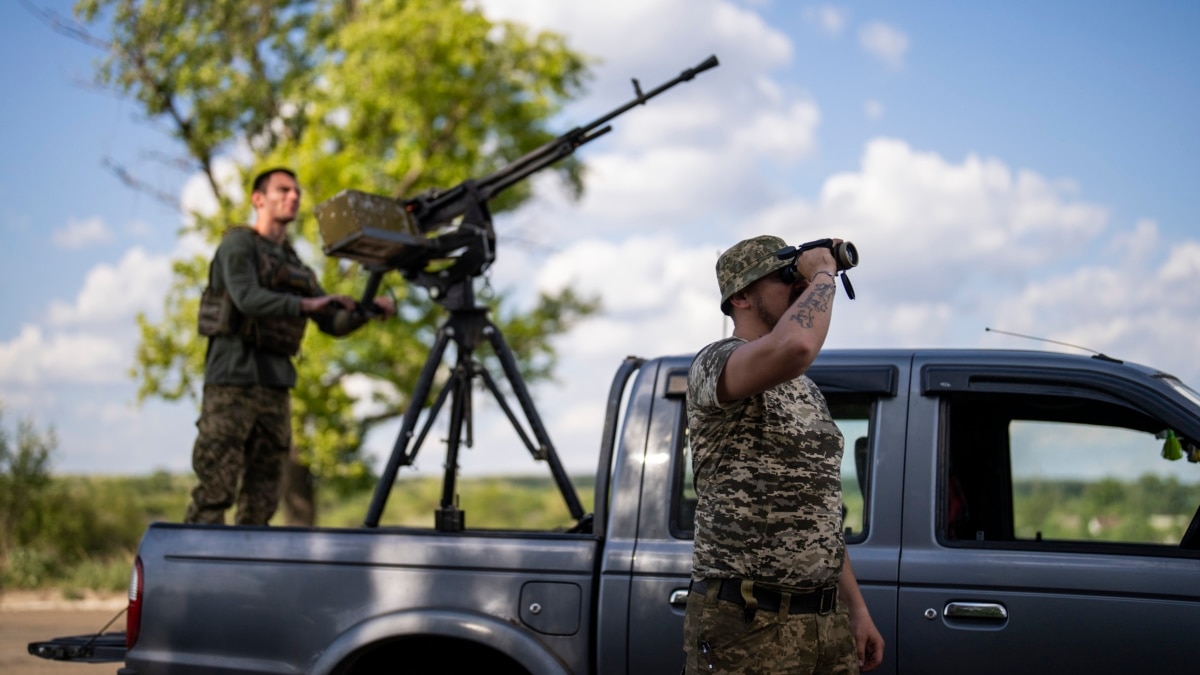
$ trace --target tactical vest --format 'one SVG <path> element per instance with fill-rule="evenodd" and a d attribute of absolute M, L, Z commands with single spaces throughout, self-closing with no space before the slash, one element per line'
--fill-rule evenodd
<path fill-rule="evenodd" d="M 205 336 L 239 335 L 257 348 L 288 356 L 298 353 L 307 323 L 306 317 L 249 317 L 240 312 L 233 303 L 227 290 L 215 291 L 212 286 L 212 266 L 210 263 L 209 284 L 202 294 L 198 317 L 198 332 Z M 318 294 L 320 289 L 313 272 L 301 262 L 290 243 L 284 240 L 278 249 L 251 228 L 237 225 L 225 234 L 244 228 L 253 232 L 258 257 L 256 266 L 260 285 L 267 289 L 306 297 Z"/>

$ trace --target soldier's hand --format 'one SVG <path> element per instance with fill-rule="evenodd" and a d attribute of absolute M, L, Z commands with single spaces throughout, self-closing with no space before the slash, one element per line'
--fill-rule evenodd
<path fill-rule="evenodd" d="M 824 271 L 835 275 L 837 271 L 837 264 L 830 248 L 821 246 L 806 250 L 799 257 L 796 263 L 798 275 L 806 281 L 812 281 L 815 275 Z M 834 246 L 841 243 L 842 239 L 831 239 Z"/>
<path fill-rule="evenodd" d="M 374 304 L 382 314 L 383 317 L 391 317 L 395 315 L 396 311 L 395 303 L 393 299 L 389 297 L 374 297 Z"/>

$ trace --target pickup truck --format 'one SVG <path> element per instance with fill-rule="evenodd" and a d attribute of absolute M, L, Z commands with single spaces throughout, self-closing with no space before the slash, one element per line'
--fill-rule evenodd
<path fill-rule="evenodd" d="M 808 373 L 823 391 L 846 439 L 843 473 L 845 534 L 857 579 L 887 648 L 878 673 L 1174 673 L 1200 670 L 1194 639 L 1200 615 L 1200 395 L 1167 373 L 1106 357 L 1027 351 L 953 350 L 825 350 Z M 126 633 L 64 638 L 29 644 L 30 653 L 47 658 L 125 662 L 119 673 L 310 673 L 321 675 L 420 671 L 510 673 L 679 673 L 682 663 L 682 620 L 689 583 L 695 503 L 684 411 L 689 355 L 646 360 L 630 357 L 620 365 L 609 392 L 591 512 L 566 531 L 540 532 L 378 526 L 346 529 L 152 524 L 144 536 L 132 571 Z"/>

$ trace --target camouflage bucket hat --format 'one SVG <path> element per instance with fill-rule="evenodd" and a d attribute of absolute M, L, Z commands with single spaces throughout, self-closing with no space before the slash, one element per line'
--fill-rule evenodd
<path fill-rule="evenodd" d="M 719 258 L 716 265 L 717 278 L 721 294 L 721 305 L 723 309 L 731 296 L 745 288 L 755 281 L 785 267 L 791 261 L 776 259 L 776 252 L 788 246 L 784 240 L 776 236 L 764 235 L 741 241 L 728 249 Z"/>

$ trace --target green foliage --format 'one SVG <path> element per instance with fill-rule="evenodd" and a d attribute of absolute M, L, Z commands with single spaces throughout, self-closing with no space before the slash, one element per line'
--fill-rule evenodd
<path fill-rule="evenodd" d="M 191 479 L 160 472 L 147 477 L 95 477 L 67 476 L 49 480 L 45 489 L 23 514 L 24 531 L 30 534 L 18 538 L 0 577 L 0 586 L 35 588 L 49 584 L 74 585 L 85 588 L 120 588 L 127 580 L 129 565 L 145 528 L 154 520 L 181 521 L 186 506 Z"/>
<path fill-rule="evenodd" d="M 93 477 L 71 476 L 47 478 L 45 496 L 36 506 L 38 528 L 31 528 L 32 536 L 12 548 L 0 569 L 0 588 L 31 589 L 57 587 L 69 595 L 89 590 L 119 591 L 127 585 L 130 566 L 143 532 L 152 521 L 181 522 L 194 478 L 161 473 L 138 477 Z M 556 486 L 550 477 L 492 477 L 460 479 L 459 487 L 468 526 L 473 529 L 504 529 L 534 531 L 562 530 L 574 524 Z M 440 504 L 442 483 L 440 478 L 405 478 L 396 482 L 380 525 L 433 528 L 434 512 Z M 340 497 L 332 490 L 321 494 L 319 526 L 327 527 L 360 528 L 373 494 L 373 486 L 361 486 Z M 588 478 L 575 481 L 585 509 L 590 511 L 595 487 Z"/>
<path fill-rule="evenodd" d="M 853 478 L 848 479 L 843 478 L 842 485 L 843 504 L 845 508 L 845 514 L 843 520 L 843 527 L 853 534 L 861 534 L 865 531 L 863 497 L 857 481 Z"/>
<path fill-rule="evenodd" d="M 215 215 L 195 214 L 184 229 L 215 245 L 226 226 L 237 222 L 241 188 L 222 183 L 215 170 L 217 158 L 239 156 L 242 184 L 263 167 L 284 165 L 297 171 L 306 195 L 295 233 L 302 256 L 310 258 L 327 292 L 359 295 L 364 276 L 357 265 L 321 257 L 321 241 L 310 207 L 347 187 L 399 197 L 485 175 L 553 138 L 545 124 L 580 88 L 587 75 L 587 60 L 569 49 L 561 36 L 490 21 L 471 4 L 452 0 L 379 0 L 361 3 L 336 0 L 213 0 L 203 3 L 168 0 L 78 0 L 75 14 L 87 24 L 106 23 L 112 46 L 97 68 L 97 81 L 135 99 L 149 120 L 165 124 L 191 167 L 205 175 L 219 203 Z M 400 319 L 374 324 L 338 341 L 309 330 L 298 365 L 300 382 L 293 393 L 293 418 L 298 454 L 324 484 L 352 492 L 371 481 L 360 450 L 369 429 L 403 413 L 442 315 L 439 308 L 392 273 L 379 289 L 398 298 Z M 139 383 L 139 399 L 198 397 L 205 346 L 195 333 L 196 307 L 207 273 L 207 260 L 199 256 L 177 261 L 161 322 L 137 318 L 141 336 L 131 374 Z M 599 309 L 598 304 L 569 290 L 542 298 L 530 313 L 506 311 L 501 297 L 491 306 L 527 380 L 549 377 L 556 358 L 550 339 Z M 512 208 L 529 196 L 529 185 L 520 182 L 489 203 L 493 214 Z M 578 192 L 582 184 L 579 164 L 568 159 L 554 168 Z"/>
<path fill-rule="evenodd" d="M 0 588 L 36 588 L 48 585 L 60 585 L 78 588 L 119 589 L 126 583 L 132 555 L 147 524 L 155 519 L 181 519 L 187 496 L 185 481 L 162 472 L 146 478 L 53 478 L 49 466 L 57 443 L 52 429 L 40 435 L 30 420 L 19 421 L 15 437 L 0 424 L 0 541 Z"/>
<path fill-rule="evenodd" d="M 3 409 L 0 405 L 0 563 L 4 562 L 12 548 L 28 544 L 39 534 L 39 507 L 50 499 L 50 460 L 56 445 L 56 438 L 52 428 L 43 435 L 39 435 L 31 420 L 19 420 L 15 439 L 3 424 Z"/>
<path fill-rule="evenodd" d="M 286 93 L 307 83 L 314 56 L 306 41 L 293 38 L 304 33 L 320 3 L 301 0 L 208 0 L 204 2 L 179 2 L 175 0 L 78 0 L 74 13 L 88 24 L 105 17 L 110 27 L 111 50 L 97 66 L 97 81 L 134 97 L 149 118 L 167 117 L 171 135 L 185 147 L 190 158 L 209 171 L 217 154 L 237 140 L 252 139 L 270 148 L 281 136 L 297 135 L 302 120 L 286 104 Z"/>
<path fill-rule="evenodd" d="M 40 587 L 61 572 L 61 567 L 52 555 L 42 550 L 23 547 L 16 547 L 9 550 L 0 569 L 0 589 L 7 588 L 28 589 Z"/>
<path fill-rule="evenodd" d="M 1096 482 L 1030 480 L 1014 482 L 1014 527 L 1017 538 L 1034 539 L 1039 535 L 1045 539 L 1109 541 L 1115 542 L 1179 544 L 1200 502 L 1200 484 L 1181 482 L 1173 476 L 1165 478 L 1147 473 L 1133 482 L 1107 478 Z"/>
<path fill-rule="evenodd" d="M 62 588 L 65 597 L 82 598 L 86 591 L 120 591 L 128 588 L 131 568 L 133 564 L 134 551 L 100 558 L 86 557 L 65 571 L 55 584 Z"/>
<path fill-rule="evenodd" d="M 460 497 L 457 504 L 464 512 L 464 521 L 468 529 L 502 529 L 532 531 L 549 531 L 566 529 L 574 525 L 564 500 L 553 480 L 548 477 L 482 477 L 460 479 L 457 484 Z M 432 528 L 442 499 L 442 479 L 433 477 L 402 478 L 396 481 L 380 520 L 380 526 Z M 341 500 L 331 500 L 321 504 L 319 524 L 328 527 L 360 527 L 374 493 L 364 491 Z M 594 484 L 586 481 L 576 481 L 576 489 L 586 511 L 592 511 Z"/>

